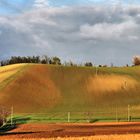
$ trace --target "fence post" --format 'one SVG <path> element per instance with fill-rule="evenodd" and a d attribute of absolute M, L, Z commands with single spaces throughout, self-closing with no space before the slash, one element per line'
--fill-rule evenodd
<path fill-rule="evenodd" d="M 5 115 L 4 108 L 2 108 L 2 113 L 3 125 L 5 124 L 4 115 Z"/>
<path fill-rule="evenodd" d="M 130 105 L 128 105 L 128 122 L 130 122 Z"/>
<path fill-rule="evenodd" d="M 96 77 L 98 74 L 98 67 L 96 65 Z"/>
<path fill-rule="evenodd" d="M 11 108 L 11 125 L 13 125 L 13 105 Z"/>
<path fill-rule="evenodd" d="M 118 122 L 118 111 L 116 106 L 116 122 Z"/>
<path fill-rule="evenodd" d="M 70 121 L 70 112 L 68 112 L 68 124 Z"/>

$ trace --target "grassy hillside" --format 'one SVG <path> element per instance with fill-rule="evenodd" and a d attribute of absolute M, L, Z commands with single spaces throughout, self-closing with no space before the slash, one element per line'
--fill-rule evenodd
<path fill-rule="evenodd" d="M 0 84 L 2 82 L 8 78 L 16 73 L 21 69 L 19 68 L 23 68 L 21 67 L 26 65 L 24 64 L 14 64 L 16 65 L 11 65 L 3 67 L 0 68 Z"/>
<path fill-rule="evenodd" d="M 57 66 L 43 65 L 35 64 L 37 65 L 29 64 L 23 64 L 21 65 L 17 65 L 2 67 L 0 69 L 0 104 L 8 107 L 13 106 L 15 112 L 44 112 L 42 111 L 51 112 L 76 111 L 96 111 L 101 109 L 110 110 L 117 106 L 119 108 L 125 108 L 129 104 L 139 108 L 140 104 L 140 67 L 108 68 L 98 68 L 98 75 L 95 74 L 96 70 L 95 68 L 81 67 L 71 67 Z"/>
<path fill-rule="evenodd" d="M 13 78 L 14 80 L 15 76 L 16 75 L 20 72 L 18 71 L 20 71 L 28 64 L 14 64 L 16 65 L 12 65 L 1 67 L 0 68 L 0 89 L 4 88 L 7 84 L 11 82 Z"/>

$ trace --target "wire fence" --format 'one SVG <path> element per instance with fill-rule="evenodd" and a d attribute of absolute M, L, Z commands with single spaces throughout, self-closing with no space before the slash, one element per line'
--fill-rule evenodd
<path fill-rule="evenodd" d="M 133 108 L 128 105 L 127 109 L 121 109 L 123 110 L 117 109 L 117 108 L 109 112 L 107 111 L 83 112 L 60 112 L 42 113 L 18 113 L 14 114 L 13 111 L 14 110 L 11 110 L 10 123 L 18 124 L 25 123 L 79 123 L 84 122 L 88 123 L 101 122 L 135 122 L 140 121 L 140 110 L 135 108 Z"/>

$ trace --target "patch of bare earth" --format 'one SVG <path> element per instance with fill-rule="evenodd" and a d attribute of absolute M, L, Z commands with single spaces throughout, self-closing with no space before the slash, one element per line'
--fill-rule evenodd
<path fill-rule="evenodd" d="M 11 131 L 1 134 L 0 140 L 1 139 L 5 139 L 12 138 L 10 139 L 27 138 L 55 138 L 62 137 L 60 138 L 77 137 L 75 138 L 81 137 L 94 136 L 113 135 L 132 134 L 140 134 L 140 123 L 103 123 L 85 124 L 81 124 L 77 123 L 79 124 L 26 124 L 18 126 L 17 128 Z"/>

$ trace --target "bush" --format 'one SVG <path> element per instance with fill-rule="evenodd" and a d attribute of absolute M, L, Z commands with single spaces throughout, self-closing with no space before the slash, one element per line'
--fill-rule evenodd
<path fill-rule="evenodd" d="M 61 65 L 61 61 L 60 58 L 56 57 L 53 57 L 49 62 L 49 64 L 60 65 Z"/>
<path fill-rule="evenodd" d="M 0 107 L 0 126 L 4 125 L 7 121 L 7 119 L 10 114 L 10 110 L 9 110 L 4 107 Z"/>
<path fill-rule="evenodd" d="M 135 66 L 140 65 L 140 56 L 134 56 L 133 59 L 133 63 Z"/>
<path fill-rule="evenodd" d="M 89 67 L 92 67 L 93 66 L 92 62 L 87 62 L 86 61 L 85 66 Z"/>

